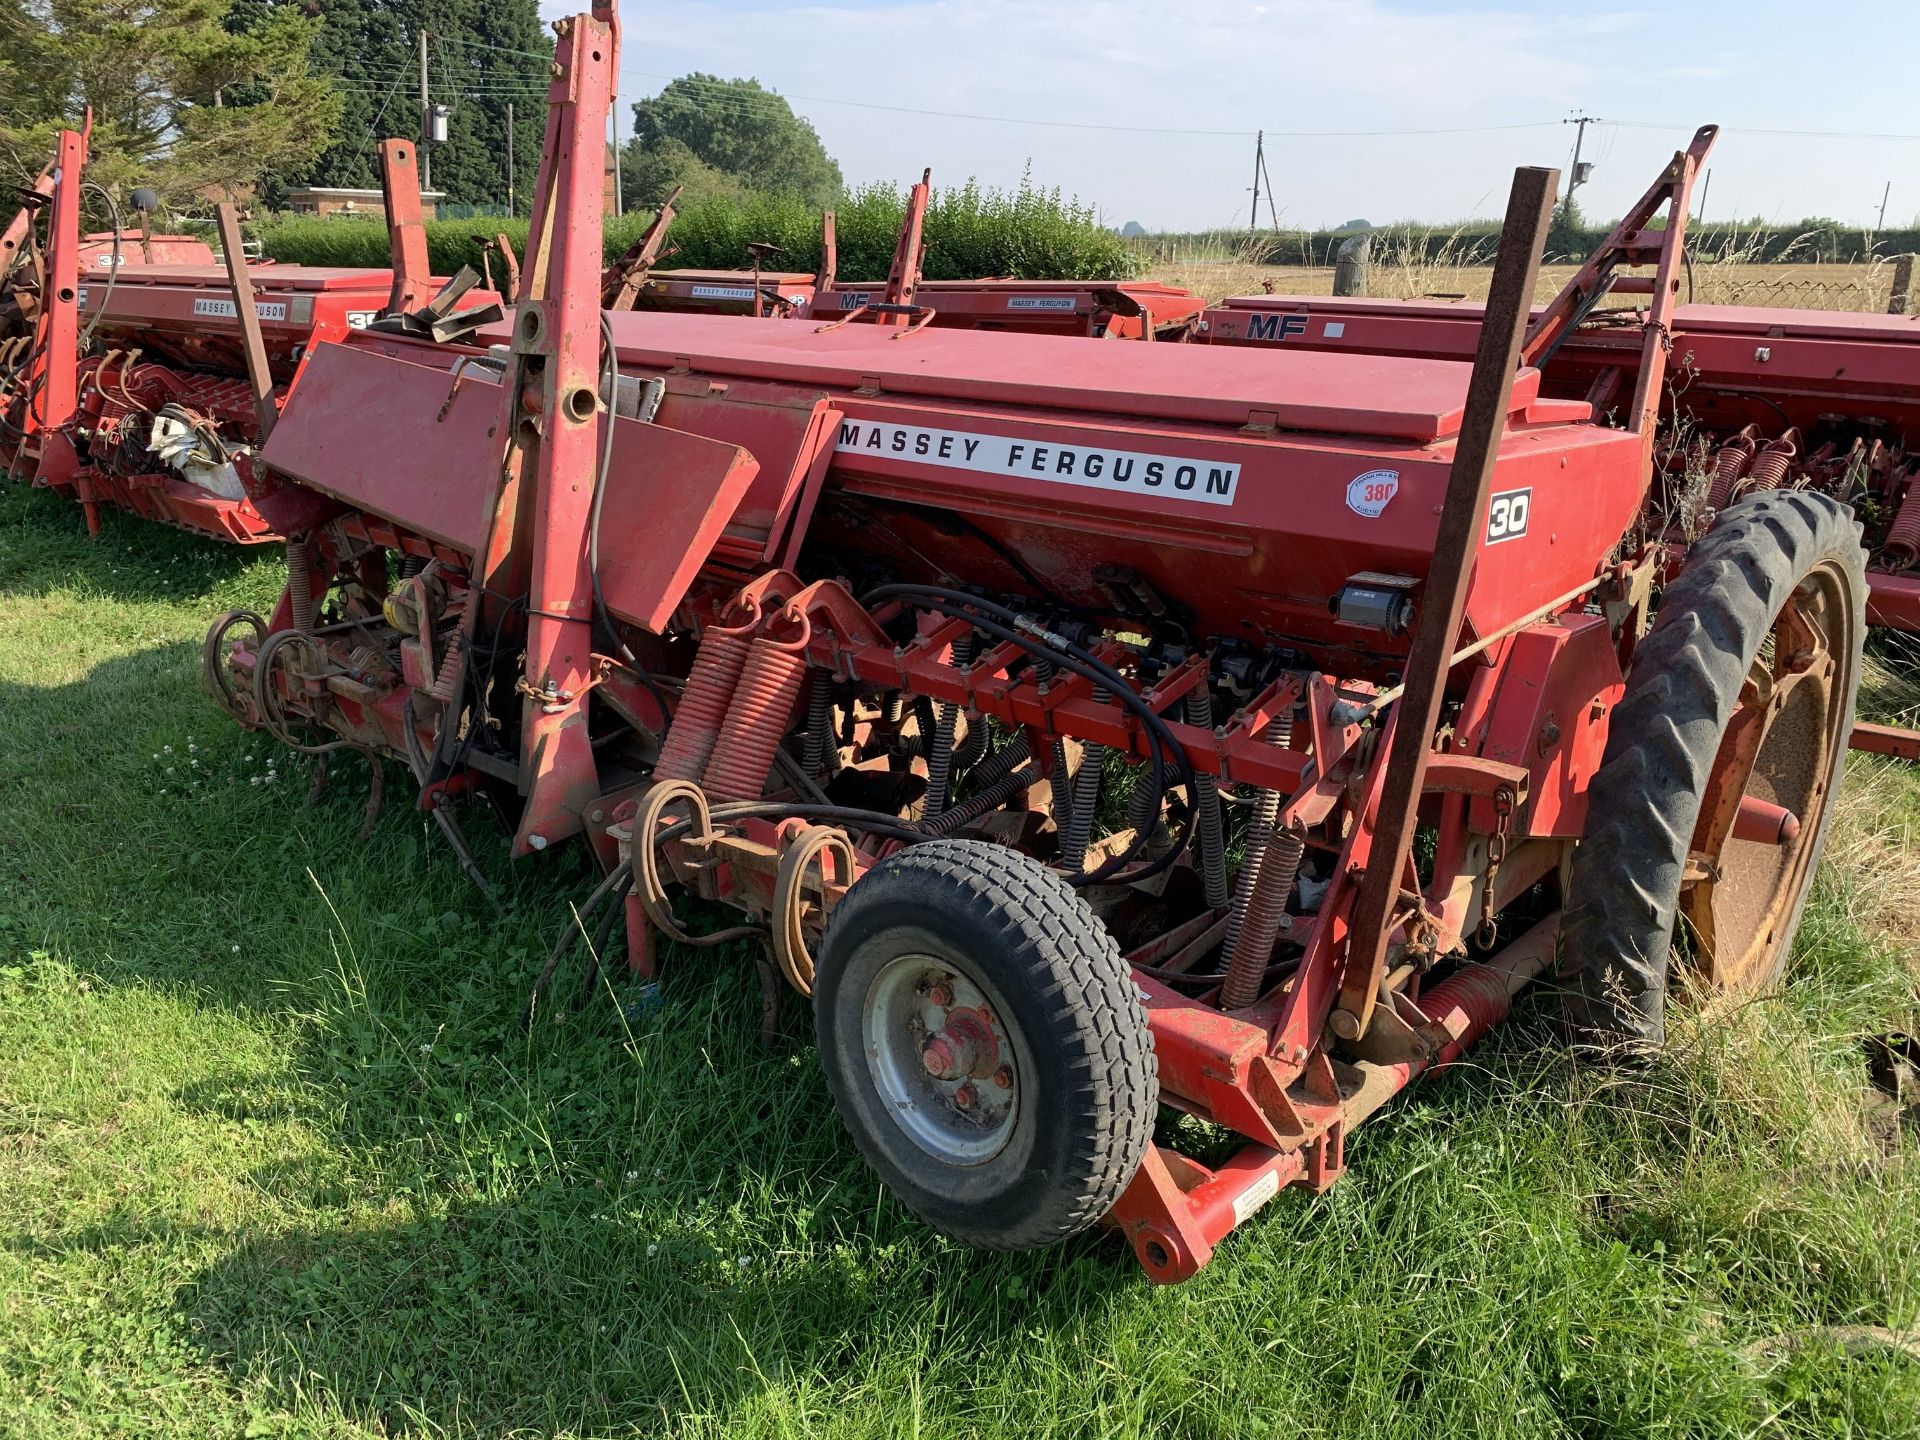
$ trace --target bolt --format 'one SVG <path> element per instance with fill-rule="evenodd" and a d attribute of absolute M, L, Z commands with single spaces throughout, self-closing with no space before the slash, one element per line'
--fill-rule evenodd
<path fill-rule="evenodd" d="M 933 1005 L 944 1008 L 951 1006 L 954 1000 L 954 995 L 951 987 L 943 983 L 934 983 L 928 991 L 928 997 Z"/>
<path fill-rule="evenodd" d="M 529 836 L 529 845 L 535 852 L 544 851 L 548 844 L 547 838 L 543 835 L 536 833 Z"/>
<path fill-rule="evenodd" d="M 954 1100 L 956 1105 L 962 1109 L 969 1109 L 976 1103 L 978 1095 L 971 1083 L 962 1085 L 955 1093 Z"/>
<path fill-rule="evenodd" d="M 1013 1074 L 1010 1066 L 1002 1065 L 995 1072 L 993 1076 L 994 1083 L 1000 1088 L 1011 1090 L 1013 1083 Z"/>

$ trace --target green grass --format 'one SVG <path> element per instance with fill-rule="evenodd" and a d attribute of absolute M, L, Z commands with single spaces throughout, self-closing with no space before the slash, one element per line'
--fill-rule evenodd
<path fill-rule="evenodd" d="M 273 597 L 280 562 L 113 517 L 90 544 L 77 511 L 40 492 L 0 492 L 0 1435 L 21 1436 L 699 1435 L 704 1436 L 1914 1436 L 1920 1364 L 1879 1346 L 1854 1355 L 1821 1328 L 1920 1322 L 1920 1202 L 1911 1136 L 1866 1113 L 1858 1036 L 1912 1020 L 1915 986 L 1898 943 L 1911 867 L 1884 846 L 1920 811 L 1920 792 L 1904 772 L 1863 768 L 1839 872 L 1825 876 L 1787 992 L 1679 1031 L 1672 1060 L 1637 1077 L 1576 1070 L 1555 1048 L 1551 999 L 1536 1000 L 1469 1064 L 1407 1096 L 1352 1138 L 1350 1175 L 1323 1198 L 1287 1193 L 1228 1241 L 1210 1269 L 1177 1290 L 1150 1287 L 1119 1244 L 1096 1235 L 1038 1256 L 975 1255 L 934 1237 L 882 1194 L 841 1134 L 807 1043 L 763 1051 L 753 970 L 737 956 L 674 956 L 661 1010 L 626 1022 L 610 990 L 521 1034 L 516 1017 L 557 922 L 590 881 L 577 856 L 508 867 L 495 825 L 476 811 L 467 828 L 511 905 L 497 920 L 417 816 L 397 805 L 358 842 L 365 770 L 347 761 L 311 807 L 303 764 L 227 723 L 198 689 L 197 639 L 211 613 Z"/>

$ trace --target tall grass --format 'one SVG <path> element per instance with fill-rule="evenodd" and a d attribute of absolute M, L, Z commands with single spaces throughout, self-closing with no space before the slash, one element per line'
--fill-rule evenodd
<path fill-rule="evenodd" d="M 926 222 L 926 276 L 930 279 L 1005 277 L 1032 279 L 1129 278 L 1140 271 L 1140 254 L 1100 224 L 1091 207 L 1025 180 L 1012 191 L 968 183 L 934 190 Z M 818 267 L 821 247 L 820 214 L 795 198 L 757 195 L 739 199 L 716 197 L 696 202 L 679 213 L 668 238 L 677 251 L 666 264 L 683 268 L 738 269 L 749 265 L 749 243 L 773 243 L 781 251 L 767 262 L 770 268 L 810 272 Z M 376 221 L 283 217 L 262 222 L 257 228 L 266 254 L 284 264 L 380 267 L 389 263 L 386 230 Z M 906 191 L 876 183 L 853 190 L 836 208 L 839 275 L 861 282 L 885 278 L 905 211 Z M 426 226 L 434 272 L 448 275 L 464 263 L 479 269 L 481 249 L 501 232 L 524 254 L 527 220 L 432 221 Z M 648 214 L 630 214 L 608 221 L 605 246 L 609 260 L 627 248 L 652 219 Z"/>

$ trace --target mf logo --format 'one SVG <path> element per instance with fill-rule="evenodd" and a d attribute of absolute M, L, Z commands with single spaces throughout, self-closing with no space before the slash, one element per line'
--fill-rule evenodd
<path fill-rule="evenodd" d="M 1247 321 L 1247 338 L 1251 340 L 1281 341 L 1307 333 L 1308 318 L 1305 314 L 1250 314 Z"/>
<path fill-rule="evenodd" d="M 1528 529 L 1532 491 L 1530 487 L 1493 494 L 1490 499 L 1485 544 L 1490 545 L 1524 536 Z"/>

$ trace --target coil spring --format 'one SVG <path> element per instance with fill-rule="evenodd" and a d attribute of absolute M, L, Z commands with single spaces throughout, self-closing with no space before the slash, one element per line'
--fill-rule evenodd
<path fill-rule="evenodd" d="M 1741 481 L 1746 474 L 1757 447 L 1757 429 L 1750 425 L 1717 451 L 1715 473 L 1711 483 L 1708 504 L 1716 511 L 1726 508 L 1732 501 Z"/>
<path fill-rule="evenodd" d="M 950 834 L 964 825 L 989 813 L 1031 787 L 1037 777 L 1030 766 L 1023 766 L 959 804 L 921 822 L 920 827 L 926 834 L 937 837 Z"/>
<path fill-rule="evenodd" d="M 465 643 L 460 632 L 456 629 L 449 638 L 441 664 L 430 690 L 432 697 L 444 704 L 450 704 L 454 701 L 460 681 L 461 662 Z"/>
<path fill-rule="evenodd" d="M 315 608 L 311 582 L 311 558 L 309 541 L 302 539 L 289 541 L 286 548 L 288 575 L 288 588 L 293 628 L 303 633 L 310 632 L 314 626 Z"/>
<path fill-rule="evenodd" d="M 1126 824 L 1137 835 L 1144 833 L 1151 827 L 1152 835 L 1148 842 L 1149 847 L 1164 846 L 1167 840 L 1161 805 L 1163 797 L 1148 784 L 1143 776 L 1136 784 L 1128 799 Z"/>
<path fill-rule="evenodd" d="M 1215 779 L 1212 775 L 1196 775 L 1192 799 L 1195 846 L 1200 863 L 1205 899 L 1208 906 L 1216 909 L 1227 905 L 1229 898 L 1225 867 L 1222 811 Z M 1211 731 L 1214 726 L 1212 698 L 1205 686 L 1201 685 L 1185 697 L 1184 712 L 1187 723 Z"/>
<path fill-rule="evenodd" d="M 1903 570 L 1920 561 L 1920 471 L 1910 479 L 1896 515 L 1889 527 L 1883 547 L 1884 562 L 1893 570 Z"/>
<path fill-rule="evenodd" d="M 808 666 L 803 642 L 782 642 L 763 636 L 753 640 L 724 724 L 705 771 L 704 789 L 721 800 L 757 800 L 762 796 L 775 755 L 791 724 L 800 698 L 800 686 Z"/>
<path fill-rule="evenodd" d="M 1083 745 L 1080 767 L 1072 777 L 1068 825 L 1061 833 L 1059 863 L 1066 869 L 1077 872 L 1083 869 L 1096 815 L 1107 746 L 1089 741 Z M 1109 690 L 1096 689 L 1096 699 L 1102 704 L 1113 704 L 1113 698 Z"/>
<path fill-rule="evenodd" d="M 1754 459 L 1749 471 L 1746 490 L 1750 492 L 1765 491 L 1780 488 L 1798 452 L 1799 431 L 1790 428 L 1780 437 L 1767 445 Z"/>
<path fill-rule="evenodd" d="M 947 809 L 950 798 L 954 756 L 953 745 L 959 709 L 954 703 L 937 703 L 935 723 L 930 747 L 927 751 L 928 785 L 923 812 L 926 817 L 936 817 Z M 970 633 L 955 641 L 951 648 L 950 664 L 956 668 L 966 668 L 972 656 L 973 640 Z"/>
<path fill-rule="evenodd" d="M 807 774 L 818 779 L 827 765 L 828 739 L 833 731 L 831 672 L 816 666 L 809 673 L 808 711 L 803 762 Z"/>
<path fill-rule="evenodd" d="M 1228 955 L 1228 968 L 1219 999 L 1222 1009 L 1242 1009 L 1257 1000 L 1267 967 L 1304 856 L 1304 840 L 1293 830 L 1277 830 L 1272 834 L 1253 879 L 1235 949 Z"/>
<path fill-rule="evenodd" d="M 1281 804 L 1281 796 L 1277 791 L 1261 790 L 1258 795 L 1240 867 L 1235 878 L 1234 893 L 1221 953 L 1231 958 L 1237 952 L 1246 914 L 1266 852 L 1273 835 Z M 1291 742 L 1292 714 L 1280 714 L 1270 720 L 1262 735 L 1263 743 L 1277 749 L 1287 748 Z"/>
<path fill-rule="evenodd" d="M 709 628 L 702 639 L 666 735 L 654 771 L 655 780 L 700 781 L 707 768 L 752 646 L 752 628 Z"/>

